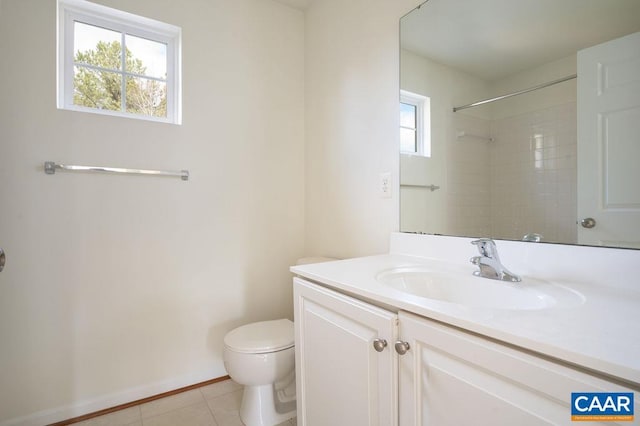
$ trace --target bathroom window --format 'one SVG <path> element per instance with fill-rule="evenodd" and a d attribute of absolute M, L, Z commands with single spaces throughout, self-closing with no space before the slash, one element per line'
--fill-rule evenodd
<path fill-rule="evenodd" d="M 407 91 L 401 90 L 400 105 L 400 149 L 401 153 L 418 155 L 430 157 L 431 153 L 430 109 L 430 98 Z"/>
<path fill-rule="evenodd" d="M 58 0 L 58 108 L 79 111 L 143 119 L 177 124 L 181 124 L 181 82 L 180 55 L 181 31 L 178 27 L 82 0 Z"/>

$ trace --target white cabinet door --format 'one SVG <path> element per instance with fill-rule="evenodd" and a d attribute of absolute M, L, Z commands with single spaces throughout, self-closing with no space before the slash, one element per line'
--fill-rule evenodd
<path fill-rule="evenodd" d="M 640 168 L 638 164 L 640 151 L 640 32 L 599 45 L 578 51 L 578 222 L 586 218 L 595 218 L 595 227 L 586 228 L 578 224 L 578 242 L 582 244 L 616 246 L 640 248 Z"/>
<path fill-rule="evenodd" d="M 400 311 L 399 339 L 410 343 L 410 350 L 399 358 L 399 417 L 401 426 L 447 426 L 472 425 L 477 426 L 526 425 L 537 426 L 546 424 L 561 425 L 571 425 L 571 392 L 632 392 L 630 390 L 565 366 L 557 364 L 485 338 L 433 321 Z M 640 408 L 639 394 L 635 393 L 636 413 Z"/>
<path fill-rule="evenodd" d="M 294 308 L 296 340 L 296 358 L 298 425 L 303 426 L 367 425 L 390 426 L 397 425 L 397 360 L 393 347 L 397 333 L 397 315 L 393 313 L 295 277 L 294 282 Z M 384 339 L 389 343 L 380 353 L 373 348 L 374 339 Z"/>

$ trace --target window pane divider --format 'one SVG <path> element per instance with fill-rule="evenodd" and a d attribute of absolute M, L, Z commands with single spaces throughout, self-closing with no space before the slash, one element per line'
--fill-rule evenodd
<path fill-rule="evenodd" d="M 121 105 L 120 109 L 123 113 L 127 113 L 127 104 L 126 81 L 126 77 L 124 73 L 126 69 L 126 53 L 125 36 L 125 32 L 120 32 L 121 40 L 121 69 L 122 73 L 121 88 Z"/>
<path fill-rule="evenodd" d="M 115 73 L 122 75 L 126 77 L 134 77 L 147 79 L 165 83 L 168 81 L 162 78 L 133 73 L 126 72 L 119 69 L 114 69 L 106 68 L 80 62 L 74 62 L 74 66 L 79 66 L 99 71 Z"/>

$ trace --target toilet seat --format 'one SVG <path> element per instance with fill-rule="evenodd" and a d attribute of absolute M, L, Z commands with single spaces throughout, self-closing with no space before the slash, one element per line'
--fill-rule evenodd
<path fill-rule="evenodd" d="M 293 322 L 287 319 L 279 319 L 281 320 L 265 321 L 248 324 L 237 328 L 228 333 L 224 339 L 225 347 L 229 350 L 242 353 L 254 353 L 254 354 L 275 352 L 294 347 L 294 326 Z"/>

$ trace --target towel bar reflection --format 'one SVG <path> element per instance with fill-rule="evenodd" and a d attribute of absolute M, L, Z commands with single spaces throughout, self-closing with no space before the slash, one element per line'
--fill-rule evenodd
<path fill-rule="evenodd" d="M 55 174 L 55 170 L 77 171 L 100 172 L 124 174 L 150 175 L 155 176 L 166 176 L 179 177 L 185 181 L 189 179 L 189 173 L 187 170 L 175 171 L 157 170 L 135 169 L 111 167 L 94 166 L 72 165 L 58 164 L 51 161 L 46 161 L 44 164 L 44 170 L 46 174 Z"/>
<path fill-rule="evenodd" d="M 431 184 L 430 185 L 418 184 L 402 184 L 399 186 L 404 187 L 424 188 L 431 190 L 430 191 L 432 192 L 436 190 L 440 189 L 440 186 L 435 185 Z"/>

